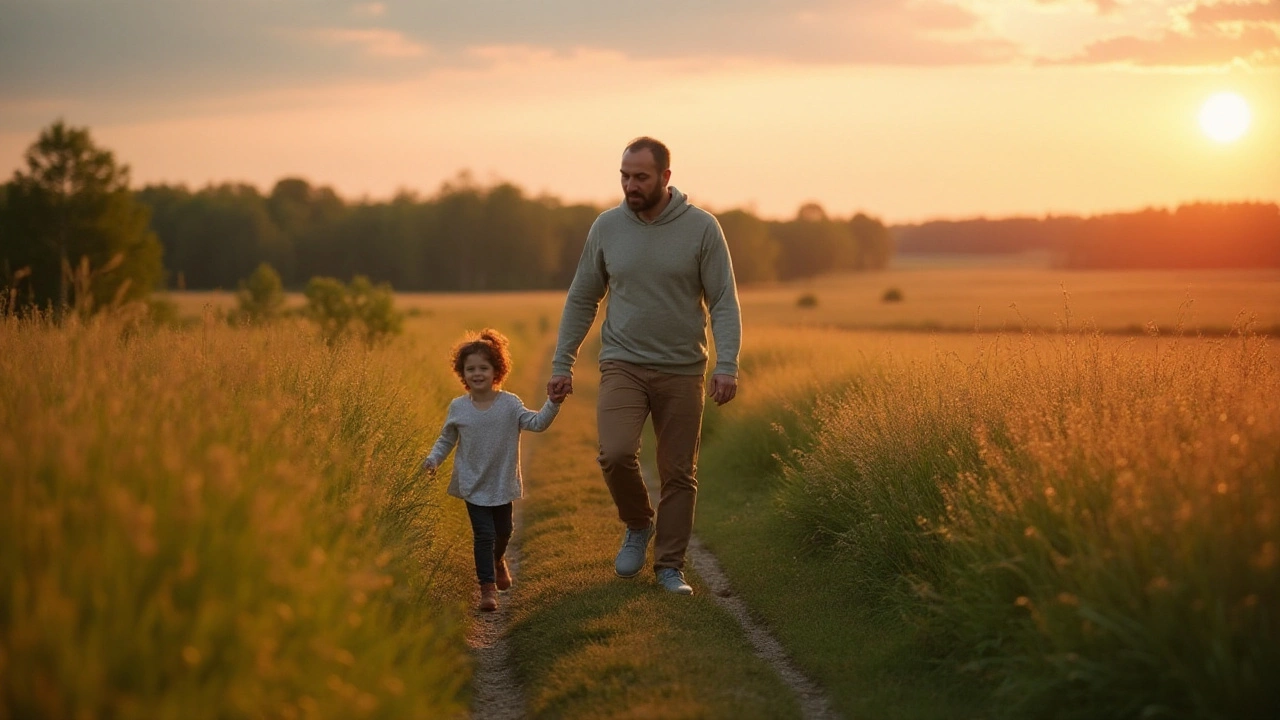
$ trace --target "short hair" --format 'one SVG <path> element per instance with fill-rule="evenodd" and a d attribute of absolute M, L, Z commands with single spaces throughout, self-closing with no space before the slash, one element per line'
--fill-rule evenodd
<path fill-rule="evenodd" d="M 508 338 L 496 330 L 487 328 L 478 333 L 468 333 L 463 341 L 454 346 L 451 355 L 451 362 L 454 370 L 465 387 L 467 386 L 464 372 L 466 357 L 475 354 L 482 355 L 494 368 L 494 387 L 498 387 L 509 373 L 511 366 Z"/>
<path fill-rule="evenodd" d="M 667 171 L 670 167 L 670 152 L 667 146 L 657 139 L 647 136 L 641 136 L 630 141 L 626 147 L 624 152 L 634 152 L 646 149 L 650 151 L 653 156 L 659 172 Z"/>

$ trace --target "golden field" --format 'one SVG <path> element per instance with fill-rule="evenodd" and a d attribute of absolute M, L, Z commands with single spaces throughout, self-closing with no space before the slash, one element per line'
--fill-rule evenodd
<path fill-rule="evenodd" d="M 803 548 L 826 554 L 836 577 L 898 617 L 925 619 L 932 649 L 999 699 L 1000 714 L 1020 718 L 1065 701 L 1104 715 L 1184 700 L 1200 708 L 1247 712 L 1272 702 L 1260 675 L 1277 660 L 1280 437 L 1276 349 L 1264 337 L 1226 332 L 1247 316 L 1263 327 L 1280 326 L 1280 276 L 1270 273 L 1075 273 L 1007 268 L 905 270 L 742 291 L 745 336 L 740 400 L 708 413 L 703 465 L 705 475 L 748 474 Z M 398 296 L 406 333 L 383 347 L 326 346 L 301 319 L 260 327 L 231 327 L 219 313 L 235 304 L 230 293 L 187 293 L 168 297 L 190 321 L 172 329 L 105 316 L 80 325 L 0 318 L 0 490 L 6 514 L 0 526 L 0 673 L 7 716 L 210 717 L 274 706 L 282 717 L 452 715 L 466 707 L 466 672 L 467 530 L 437 510 L 449 499 L 416 471 L 456 386 L 444 363 L 461 330 L 493 326 L 511 335 L 522 379 L 548 373 L 547 343 L 558 322 L 562 292 Z M 880 302 L 888 286 L 902 290 L 902 303 Z M 947 332 L 888 332 L 893 327 L 936 328 Z M 796 307 L 804 293 L 817 297 L 813 308 Z"/>

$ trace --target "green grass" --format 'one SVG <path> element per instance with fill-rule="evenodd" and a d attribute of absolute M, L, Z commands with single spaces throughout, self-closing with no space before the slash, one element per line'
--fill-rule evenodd
<path fill-rule="evenodd" d="M 1114 341 L 1088 335 L 982 340 L 969 360 L 948 353 L 892 359 L 828 361 L 858 337 L 829 335 L 821 366 L 810 365 L 813 355 L 794 355 L 789 389 L 769 382 L 787 365 L 779 360 L 764 374 L 763 395 L 716 423 L 706 445 L 699 530 L 747 598 L 848 714 L 875 707 L 884 717 L 1249 717 L 1273 714 L 1280 701 L 1264 670 L 1279 663 L 1280 525 L 1275 502 L 1280 493 L 1280 417 L 1272 400 L 1279 389 L 1274 351 L 1257 338 Z M 760 423 L 788 405 L 803 407 L 825 378 L 844 373 L 859 377 L 821 403 L 786 443 L 803 451 L 767 459 L 760 454 Z M 757 340 L 758 346 L 795 347 L 795 333 L 778 331 Z M 795 616 L 804 607 L 853 608 L 840 615 Z M 759 541 L 760 533 L 776 538 L 777 547 Z"/>
<path fill-rule="evenodd" d="M 722 564 L 734 588 L 779 639 L 802 670 L 826 690 L 836 710 L 845 716 L 909 719 L 975 717 L 980 706 L 971 685 L 929 661 L 928 634 L 915 622 L 891 613 L 864 591 L 864 573 L 813 542 L 815 531 L 784 512 L 778 500 L 783 468 L 795 462 L 796 451 L 811 449 L 815 429 L 813 420 L 819 392 L 835 397 L 859 383 L 854 363 L 822 381 L 797 377 L 786 353 L 772 355 L 767 344 L 758 356 L 746 358 L 744 373 L 752 380 L 744 411 L 711 416 L 702 452 L 697 533 Z M 785 383 L 775 373 L 791 375 Z"/>
<path fill-rule="evenodd" d="M 778 511 L 767 488 L 736 488 L 736 477 L 704 472 L 699 507 L 698 534 L 721 562 L 736 589 L 789 651 L 800 668 L 826 690 L 835 708 L 845 716 L 908 719 L 976 717 L 981 706 L 970 685 L 929 662 L 928 640 L 915 623 L 887 614 L 874 600 L 859 594 L 857 578 L 831 554 L 806 547 Z"/>

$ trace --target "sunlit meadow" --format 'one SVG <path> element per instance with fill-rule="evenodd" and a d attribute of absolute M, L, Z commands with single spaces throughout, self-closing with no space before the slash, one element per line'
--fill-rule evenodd
<path fill-rule="evenodd" d="M 1059 717 L 1257 717 L 1280 704 L 1272 675 L 1280 657 L 1280 427 L 1278 353 L 1248 331 L 1217 339 L 1155 335 L 1124 339 L 1088 332 L 927 337 L 757 326 L 742 364 L 754 390 L 708 428 L 703 463 L 732 462 L 737 474 L 764 476 L 797 546 L 829 557 L 831 582 L 848 584 L 851 602 L 870 602 L 888 621 L 920 624 L 924 647 L 941 669 L 989 689 L 994 716 L 1035 717 L 1052 707 Z"/>
<path fill-rule="evenodd" d="M 992 693 L 995 715 L 1026 716 L 1056 706 L 1068 716 L 1241 717 L 1278 704 L 1268 676 L 1280 653 L 1280 421 L 1278 351 L 1246 326 L 1219 335 L 1245 304 L 1202 292 L 1190 306 L 1214 307 L 1212 338 L 1175 326 L 1187 313 L 1166 284 L 1157 301 L 1079 311 L 1064 303 L 1064 289 L 1009 277 L 1039 294 L 1022 306 L 1031 326 L 1068 322 L 1147 332 L 1124 338 L 1072 327 L 1068 332 L 928 333 L 850 332 L 801 324 L 845 324 L 839 316 L 878 318 L 886 311 L 876 292 L 892 275 L 861 281 L 744 290 L 745 340 L 740 399 L 707 414 L 703 468 L 767 486 L 796 546 L 830 558 L 831 579 L 896 623 L 917 623 L 935 665 Z M 559 309 L 560 293 L 398 297 L 409 316 L 404 335 L 381 347 L 326 347 L 304 323 L 232 328 L 218 316 L 227 296 L 178 296 L 180 312 L 200 316 L 181 329 L 141 326 L 121 316 L 58 326 L 10 317 L 0 321 L 0 491 L 5 499 L 0 534 L 0 687 L 15 716 L 202 717 L 277 709 L 281 717 L 434 716 L 466 712 L 469 663 L 462 633 L 472 584 L 467 527 L 443 490 L 414 471 L 457 387 L 444 356 L 462 329 L 495 326 L 512 336 L 521 385 L 540 378 Z M 963 276 L 920 285 L 903 282 L 906 300 L 889 310 L 964 328 Z M 1098 282 L 1101 295 L 1135 285 L 1119 274 Z M 816 307 L 795 307 L 804 291 L 818 295 Z"/>

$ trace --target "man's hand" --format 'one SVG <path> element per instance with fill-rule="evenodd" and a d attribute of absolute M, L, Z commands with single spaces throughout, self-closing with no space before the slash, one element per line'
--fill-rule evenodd
<path fill-rule="evenodd" d="M 436 472 L 436 467 L 429 460 L 422 463 L 422 469 L 430 476 L 434 476 Z"/>
<path fill-rule="evenodd" d="M 558 403 L 563 401 L 565 397 L 573 393 L 572 376 L 558 375 L 553 375 L 547 385 L 547 396 L 554 402 Z"/>
<path fill-rule="evenodd" d="M 723 405 L 733 400 L 736 395 L 737 383 L 737 379 L 733 376 L 725 374 L 714 374 L 711 379 L 711 385 L 708 394 L 718 406 Z"/>

